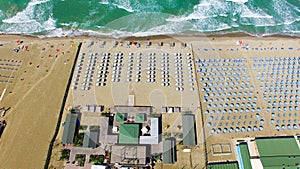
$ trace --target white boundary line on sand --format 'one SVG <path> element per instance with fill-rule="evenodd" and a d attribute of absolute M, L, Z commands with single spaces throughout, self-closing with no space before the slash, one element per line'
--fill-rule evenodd
<path fill-rule="evenodd" d="M 0 102 L 1 102 L 6 91 L 6 88 L 5 88 L 2 93 L 0 98 Z"/>

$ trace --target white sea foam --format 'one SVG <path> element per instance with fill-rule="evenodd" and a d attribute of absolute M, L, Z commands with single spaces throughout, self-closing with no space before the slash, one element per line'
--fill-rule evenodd
<path fill-rule="evenodd" d="M 234 23 L 231 24 L 231 26 L 237 28 L 235 27 L 239 27 L 239 24 L 238 24 L 234 22 Z"/>
<path fill-rule="evenodd" d="M 44 3 L 51 1 L 49 0 L 33 0 L 27 4 L 29 5 L 27 6 L 33 6 Z"/>
<path fill-rule="evenodd" d="M 219 16 L 226 17 L 228 16 L 228 14 L 222 13 L 220 14 L 219 15 Z"/>
<path fill-rule="evenodd" d="M 268 14 L 260 8 L 254 7 L 250 5 L 249 6 L 243 5 L 243 8 L 241 8 L 240 17 L 240 24 L 245 25 L 249 25 L 258 27 L 271 26 L 277 24 L 272 16 Z"/>
<path fill-rule="evenodd" d="M 226 23 L 220 21 L 213 18 L 209 18 L 202 20 L 198 20 L 193 23 L 193 29 L 194 31 L 207 32 L 213 32 L 217 31 L 226 30 L 232 28 L 231 26 Z"/>
<path fill-rule="evenodd" d="M 49 31 L 47 35 L 43 35 L 37 36 L 41 38 L 56 37 L 65 37 L 86 36 L 107 36 L 117 38 L 121 38 L 130 36 L 141 37 L 149 36 L 154 35 L 163 35 L 167 34 L 169 35 L 176 34 L 180 34 L 184 32 L 181 28 L 177 28 L 174 25 L 170 27 L 170 25 L 160 25 L 162 26 L 154 27 L 146 31 L 134 32 L 136 33 L 123 31 L 113 30 L 105 30 L 107 31 L 99 30 L 95 31 L 91 30 L 63 30 L 62 28 L 58 28 L 54 30 Z M 222 34 L 222 31 L 226 30 L 231 29 L 231 27 L 225 24 L 221 24 L 218 28 L 214 28 L 210 30 L 208 28 L 202 29 L 202 30 L 198 28 L 194 29 L 190 29 L 190 31 L 198 32 L 199 33 L 204 32 L 202 33 L 209 32 L 217 32 Z M 296 36 L 300 36 L 299 31 L 295 30 L 297 31 L 289 30 L 291 31 L 283 31 L 284 34 L 289 35 Z M 260 34 L 254 33 L 250 34 L 246 32 L 243 32 L 253 36 L 261 37 L 264 36 L 269 36 L 277 33 L 268 33 Z M 236 27 L 233 24 L 232 27 Z M 238 31 L 236 32 L 240 32 L 242 31 Z"/>
<path fill-rule="evenodd" d="M 194 11 L 191 13 L 187 15 L 184 15 L 173 17 L 168 18 L 167 21 L 175 22 L 179 22 L 193 20 L 201 20 L 209 18 L 211 18 L 219 16 L 227 16 L 226 12 L 227 13 L 229 13 L 231 12 L 229 8 L 223 3 L 219 1 L 207 0 L 203 0 L 205 1 L 202 1 L 198 4 L 193 7 Z"/>
<path fill-rule="evenodd" d="M 51 31 L 47 34 L 45 35 L 41 35 L 37 36 L 40 38 L 61 37 L 66 37 L 87 36 L 94 36 L 92 37 L 99 36 L 107 36 L 117 38 L 121 38 L 131 36 L 140 37 L 144 37 L 154 35 L 163 35 L 167 34 L 169 35 L 176 34 L 180 34 L 184 32 L 173 32 L 169 31 L 168 33 L 164 32 L 158 32 L 154 30 L 152 31 L 136 32 L 136 33 L 120 31 L 108 31 L 110 32 L 103 31 L 83 30 L 64 30 L 60 28 L 56 29 Z M 274 34 L 279 34 L 283 33 L 286 35 L 288 35 L 300 37 L 300 31 L 296 30 L 295 31 L 291 30 L 286 30 L 288 31 L 283 30 L 285 31 L 279 32 L 258 34 L 256 33 L 251 33 L 240 31 L 230 32 L 233 33 L 237 33 L 242 32 L 248 34 L 252 36 L 261 37 L 266 36 L 270 36 Z M 230 29 L 230 27 L 223 27 L 218 29 L 212 30 L 190 30 L 199 33 L 204 32 L 217 32 L 220 34 L 225 34 L 221 32 L 224 30 Z"/>
<path fill-rule="evenodd" d="M 261 14 L 255 13 L 251 11 L 248 12 L 243 13 L 239 16 L 242 18 L 259 18 L 257 19 L 262 18 L 272 19 L 274 17 L 266 14 L 262 15 Z"/>
<path fill-rule="evenodd" d="M 271 19 L 274 17 L 267 14 L 267 13 L 262 10 L 258 8 L 251 9 L 245 5 L 244 4 L 242 9 L 241 7 L 241 12 L 240 17 L 243 18 L 264 18 Z"/>
<path fill-rule="evenodd" d="M 35 8 L 40 5 L 41 5 L 50 1 L 51 0 L 33 0 L 28 3 L 28 4 L 24 10 L 19 12 L 14 16 L 10 18 L 2 20 L 3 24 L 1 25 L 1 29 L 5 30 L 6 32 L 15 33 L 32 33 L 55 29 L 55 21 L 50 14 L 49 17 L 45 18 L 45 11 L 50 11 L 52 7 L 49 5 L 43 6 L 39 8 Z"/>
<path fill-rule="evenodd" d="M 269 5 L 278 13 L 272 16 L 252 3 L 243 3 L 237 0 L 230 0 L 238 3 L 225 2 L 222 0 L 201 0 L 199 4 L 195 5 L 193 11 L 179 16 L 172 16 L 160 17 L 160 21 L 156 20 L 150 20 L 155 21 L 153 28 L 151 23 L 145 26 L 139 22 L 135 22 L 134 28 L 125 25 L 132 22 L 130 21 L 120 22 L 116 21 L 112 28 L 106 25 L 99 27 L 96 31 L 79 29 L 78 28 L 85 28 L 90 27 L 95 24 L 88 20 L 83 22 L 74 22 L 58 23 L 62 28 L 56 28 L 56 20 L 51 16 L 53 7 L 51 3 L 47 3 L 52 0 L 31 0 L 23 11 L 18 12 L 15 16 L 3 20 L 3 24 L 0 26 L 0 30 L 5 30 L 5 33 L 19 33 L 28 34 L 46 31 L 47 35 L 39 36 L 43 37 L 80 36 L 80 35 L 93 36 L 108 36 L 115 37 L 138 36 L 144 36 L 166 34 L 177 34 L 188 31 L 203 32 L 215 32 L 219 33 L 226 32 L 232 28 L 237 28 L 234 30 L 239 30 L 240 25 L 249 25 L 259 27 L 265 27 L 266 34 L 255 34 L 255 29 L 253 36 L 262 36 L 274 33 L 269 27 L 273 27 L 279 26 L 276 30 L 280 32 L 297 34 L 299 28 L 295 22 L 299 22 L 300 18 L 297 12 L 300 9 L 286 2 L 274 1 Z M 99 0 L 99 3 L 114 6 L 112 9 L 118 8 L 123 9 L 129 12 L 144 11 L 149 11 L 145 7 L 154 4 L 149 8 L 153 9 L 159 8 L 154 0 L 148 0 L 147 5 L 143 4 L 139 4 L 139 0 L 116 0 L 112 1 L 108 0 Z M 219 16 L 231 18 L 231 21 L 226 21 L 222 22 Z M 96 14 L 99 12 L 92 9 L 89 13 Z M 145 14 L 142 12 L 136 12 L 140 14 Z M 158 17 L 151 16 L 150 19 Z M 150 21 L 146 19 L 147 24 Z M 1 9 L 0 14 L 1 17 Z"/>
<path fill-rule="evenodd" d="M 170 21 L 170 23 L 163 25 L 156 26 L 146 30 L 147 31 L 141 31 L 133 32 L 114 30 L 108 30 L 102 27 L 103 26 L 98 26 L 99 30 L 96 31 L 92 30 L 81 30 L 83 29 L 75 30 L 76 29 L 69 30 L 65 30 L 61 28 L 58 28 L 54 30 L 49 31 L 46 35 L 42 35 L 38 36 L 41 38 L 54 37 L 64 37 L 85 36 L 107 36 L 117 38 L 119 38 L 131 36 L 142 37 L 154 35 L 171 34 L 180 33 L 185 30 L 185 26 L 189 24 L 175 23 L 171 23 Z"/>
<path fill-rule="evenodd" d="M 112 5 L 117 7 L 117 8 L 126 10 L 126 11 L 131 13 L 135 11 L 131 6 L 130 1 L 131 0 L 124 0 L 117 2 L 111 3 L 107 0 L 104 0 L 100 1 L 100 4 L 108 5 Z"/>
<path fill-rule="evenodd" d="M 167 18 L 166 21 L 173 22 L 179 22 L 192 20 L 205 19 L 210 17 L 206 16 L 202 16 L 190 15 L 188 16 L 178 16 Z M 217 15 L 213 16 L 209 16 L 212 17 L 216 17 Z"/>
<path fill-rule="evenodd" d="M 279 15 L 279 19 L 283 22 L 289 23 L 294 21 L 294 20 L 299 18 L 299 16 L 297 12 L 295 12 L 298 8 L 285 1 L 273 1 L 272 6 L 275 12 Z"/>
<path fill-rule="evenodd" d="M 145 36 L 154 35 L 171 34 L 180 33 L 187 29 L 191 28 L 191 25 L 187 22 L 179 22 L 181 23 L 175 22 L 170 22 L 168 23 L 163 25 L 159 25 L 146 30 L 147 31 L 142 31 L 134 33 L 133 32 L 133 36 Z"/>
<path fill-rule="evenodd" d="M 128 36 L 132 36 L 132 34 L 131 32 L 119 31 L 115 30 L 105 31 L 97 30 L 99 31 L 89 30 L 78 29 L 78 30 L 73 29 L 69 30 L 65 30 L 61 28 L 57 28 L 54 30 L 49 31 L 46 35 L 40 35 L 37 37 L 41 38 L 58 37 L 68 37 L 85 36 L 107 36 L 116 38 L 120 38 Z"/>
<path fill-rule="evenodd" d="M 289 31 L 282 31 L 285 33 L 290 33 L 300 36 L 300 31 L 298 30 L 293 30 L 295 31 L 291 30 L 287 30 Z"/>
<path fill-rule="evenodd" d="M 42 27 L 47 31 L 52 30 L 56 28 L 56 23 L 55 25 L 56 21 L 51 17 L 49 17 L 49 19 L 42 24 Z"/>
<path fill-rule="evenodd" d="M 267 27 L 265 26 L 271 27 L 272 25 L 272 27 L 285 25 L 286 26 L 290 25 L 298 21 L 300 21 L 300 18 L 296 19 L 292 21 L 289 21 L 277 23 L 269 23 L 255 24 L 256 27 Z"/>
<path fill-rule="evenodd" d="M 118 7 L 118 8 L 126 10 L 128 12 L 134 12 L 134 10 L 129 6 L 124 6 L 117 4 L 113 3 L 111 4 Z"/>
<path fill-rule="evenodd" d="M 231 29 L 232 27 L 226 24 L 222 23 L 217 26 L 211 27 L 204 27 L 202 30 L 201 27 L 199 27 L 196 29 L 195 30 L 195 31 L 202 32 L 217 32 L 225 30 Z"/>
<path fill-rule="evenodd" d="M 228 3 L 223 3 L 222 1 L 218 0 L 203 0 L 198 4 L 194 6 L 194 11 L 191 13 L 187 15 L 178 16 L 174 17 L 173 16 L 168 18 L 167 21 L 172 22 L 178 22 L 180 23 L 185 21 L 189 21 L 193 20 L 193 27 L 189 30 L 191 31 L 204 32 L 212 32 L 226 30 L 231 28 L 233 27 L 225 23 L 223 23 L 216 19 L 215 18 L 219 16 L 227 17 L 228 13 L 232 13 L 232 7 L 233 6 Z M 240 25 L 234 25 L 234 27 L 238 27 Z"/>
<path fill-rule="evenodd" d="M 103 4 L 109 4 L 109 1 L 107 0 L 101 0 L 100 3 Z"/>
<path fill-rule="evenodd" d="M 245 3 L 249 1 L 247 0 L 227 0 L 225 1 L 229 1 L 237 3 Z"/>
<path fill-rule="evenodd" d="M 200 6 L 210 6 L 212 4 L 206 1 L 204 1 L 199 4 L 197 5 Z"/>
<path fill-rule="evenodd" d="M 296 19 L 295 20 L 287 21 L 284 22 L 285 25 L 289 25 L 294 23 L 300 21 L 300 17 Z"/>
<path fill-rule="evenodd" d="M 70 23 L 60 23 L 61 26 L 70 26 L 72 24 Z"/>

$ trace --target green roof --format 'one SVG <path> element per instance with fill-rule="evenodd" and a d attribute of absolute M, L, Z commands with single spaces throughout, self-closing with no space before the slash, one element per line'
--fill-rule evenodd
<path fill-rule="evenodd" d="M 260 138 L 256 139 L 256 143 L 258 147 L 258 149 L 260 156 L 274 156 L 281 155 L 279 156 L 294 155 L 300 155 L 300 152 L 296 141 L 294 137 L 290 137 L 288 138 Z"/>
<path fill-rule="evenodd" d="M 231 162 L 229 163 L 220 163 L 208 164 L 207 169 L 239 169 L 238 164 L 237 162 Z"/>
<path fill-rule="evenodd" d="M 240 149 L 242 158 L 244 168 L 247 169 L 249 168 L 250 169 L 252 168 L 250 160 L 250 156 L 247 144 L 241 144 L 239 145 Z"/>
<path fill-rule="evenodd" d="M 299 167 L 297 168 L 297 166 L 272 166 L 268 167 L 264 167 L 264 169 L 295 169 L 299 169 Z"/>
<path fill-rule="evenodd" d="M 195 146 L 196 144 L 196 140 L 195 123 L 195 118 L 194 114 L 186 114 L 182 115 L 182 121 L 183 127 L 182 125 L 183 133 L 183 145 L 186 146 Z"/>
<path fill-rule="evenodd" d="M 62 143 L 65 144 L 73 144 L 73 141 L 75 133 L 76 126 L 77 120 L 77 114 L 70 113 L 72 114 L 67 114 L 65 123 L 64 124 L 64 128 L 62 138 Z"/>
<path fill-rule="evenodd" d="M 124 122 L 126 119 L 126 114 L 124 113 L 117 113 L 116 116 L 116 122 Z"/>
<path fill-rule="evenodd" d="M 278 167 L 284 168 L 283 167 L 287 168 L 287 166 L 296 166 L 296 164 L 300 164 L 300 156 L 277 156 L 273 157 L 260 157 L 260 159 L 265 169 L 265 167 L 275 168 Z M 290 169 L 289 167 L 288 169 Z M 299 166 L 300 168 L 300 165 Z"/>
<path fill-rule="evenodd" d="M 121 124 L 119 128 L 119 144 L 138 144 L 139 142 L 139 133 L 140 129 L 139 124 Z"/>
<path fill-rule="evenodd" d="M 296 140 L 293 136 L 288 138 L 262 138 L 256 139 L 256 143 L 258 147 L 258 150 L 260 154 L 260 158 L 264 167 L 267 168 L 267 167 L 274 168 L 285 168 L 289 166 L 293 166 L 293 167 L 300 163 L 300 151 L 297 144 Z"/>
<path fill-rule="evenodd" d="M 135 115 L 135 121 L 137 122 L 141 122 L 139 123 L 145 122 L 145 114 L 141 113 Z"/>

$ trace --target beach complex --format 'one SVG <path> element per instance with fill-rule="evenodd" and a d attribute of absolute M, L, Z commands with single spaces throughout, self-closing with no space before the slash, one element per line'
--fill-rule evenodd
<path fill-rule="evenodd" d="M 197 169 L 300 169 L 300 42 L 300 0 L 98 0 L 0 0 L 0 169 Z"/>
<path fill-rule="evenodd" d="M 0 168 L 61 168 L 72 169 L 141 168 L 170 169 L 176 168 L 221 169 L 300 169 L 300 116 L 299 112 L 300 82 L 300 38 L 284 36 L 273 36 L 260 38 L 239 34 L 223 36 L 159 36 L 116 38 L 100 37 L 50 38 L 43 39 L 14 35 L 1 35 L 0 40 L 0 88 L 1 92 L 0 103 L 1 110 L 0 125 Z"/>

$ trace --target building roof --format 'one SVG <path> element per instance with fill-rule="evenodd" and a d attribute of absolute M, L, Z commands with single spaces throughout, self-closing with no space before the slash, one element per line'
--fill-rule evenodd
<path fill-rule="evenodd" d="M 186 146 L 195 146 L 196 144 L 196 140 L 195 123 L 195 116 L 192 114 L 186 114 L 182 115 L 182 121 L 183 127 L 182 125 L 183 133 L 183 145 Z"/>
<path fill-rule="evenodd" d="M 250 156 L 247 144 L 246 143 L 244 144 L 240 144 L 239 146 L 242 158 L 243 165 L 245 169 L 250 168 L 248 169 L 252 168 L 250 158 Z"/>
<path fill-rule="evenodd" d="M 296 165 L 299 164 L 300 160 L 300 156 L 275 156 L 273 157 L 260 157 L 260 159 L 262 163 L 264 168 L 268 168 L 266 167 L 273 168 L 277 168 L 281 167 L 281 169 L 285 167 L 288 168 L 289 165 L 290 167 L 289 169 L 293 166 L 295 167 L 295 169 L 297 168 Z"/>
<path fill-rule="evenodd" d="M 147 151 L 146 146 L 141 145 L 135 146 L 129 146 L 113 145 L 111 148 L 112 153 L 111 154 L 111 163 L 118 163 L 126 165 L 142 165 L 146 164 Z"/>
<path fill-rule="evenodd" d="M 65 123 L 64 124 L 64 128 L 62 138 L 62 143 L 65 144 L 73 144 L 73 140 L 74 138 L 78 115 L 73 113 L 69 114 L 67 114 Z"/>
<path fill-rule="evenodd" d="M 258 145 L 258 150 L 260 154 L 260 158 L 265 169 L 266 168 L 279 168 L 279 167 L 283 168 L 289 166 L 296 166 L 296 164 L 299 164 L 300 158 L 300 151 L 295 138 L 293 137 L 286 137 L 284 138 L 260 138 L 256 139 L 257 147 Z"/>
<path fill-rule="evenodd" d="M 124 113 L 117 113 L 115 118 L 117 119 L 115 119 L 116 121 L 117 122 L 124 122 L 126 119 L 126 114 Z"/>
<path fill-rule="evenodd" d="M 274 156 L 278 155 L 282 156 L 285 155 L 300 155 L 300 152 L 296 141 L 294 137 L 286 137 L 284 138 L 257 138 L 256 141 L 260 155 L 261 156 Z"/>
<path fill-rule="evenodd" d="M 143 113 L 139 113 L 135 115 L 135 122 L 140 123 L 146 122 L 145 121 L 145 114 Z"/>
<path fill-rule="evenodd" d="M 109 134 L 109 129 L 110 131 L 109 124 L 109 117 L 100 117 L 100 128 L 101 126 L 100 133 L 100 141 L 101 143 L 105 143 L 114 144 L 118 142 L 118 135 L 115 135 Z"/>
<path fill-rule="evenodd" d="M 94 148 L 96 148 L 99 142 L 99 134 L 100 130 L 98 129 L 94 129 L 96 130 L 92 130 L 84 133 L 83 147 Z"/>
<path fill-rule="evenodd" d="M 176 139 L 169 138 L 163 141 L 163 163 L 166 164 L 174 164 L 176 161 L 176 152 L 175 148 L 176 144 Z"/>
<path fill-rule="evenodd" d="M 111 112 L 116 113 L 143 113 L 149 114 L 152 113 L 153 109 L 153 107 L 149 106 L 115 106 L 111 107 Z"/>
<path fill-rule="evenodd" d="M 238 164 L 237 162 L 229 162 L 227 163 L 214 163 L 208 164 L 207 169 L 239 169 Z"/>
<path fill-rule="evenodd" d="M 108 166 L 100 165 L 93 165 L 92 164 L 91 169 L 106 169 L 107 167 Z"/>
<path fill-rule="evenodd" d="M 119 144 L 138 144 L 139 142 L 140 127 L 139 124 L 121 124 L 119 130 Z"/>
<path fill-rule="evenodd" d="M 160 129 L 161 127 L 160 122 L 161 124 L 161 118 L 151 118 L 151 123 L 150 136 L 140 136 L 140 144 L 158 144 L 161 140 L 161 136 L 160 131 L 161 133 Z"/>

